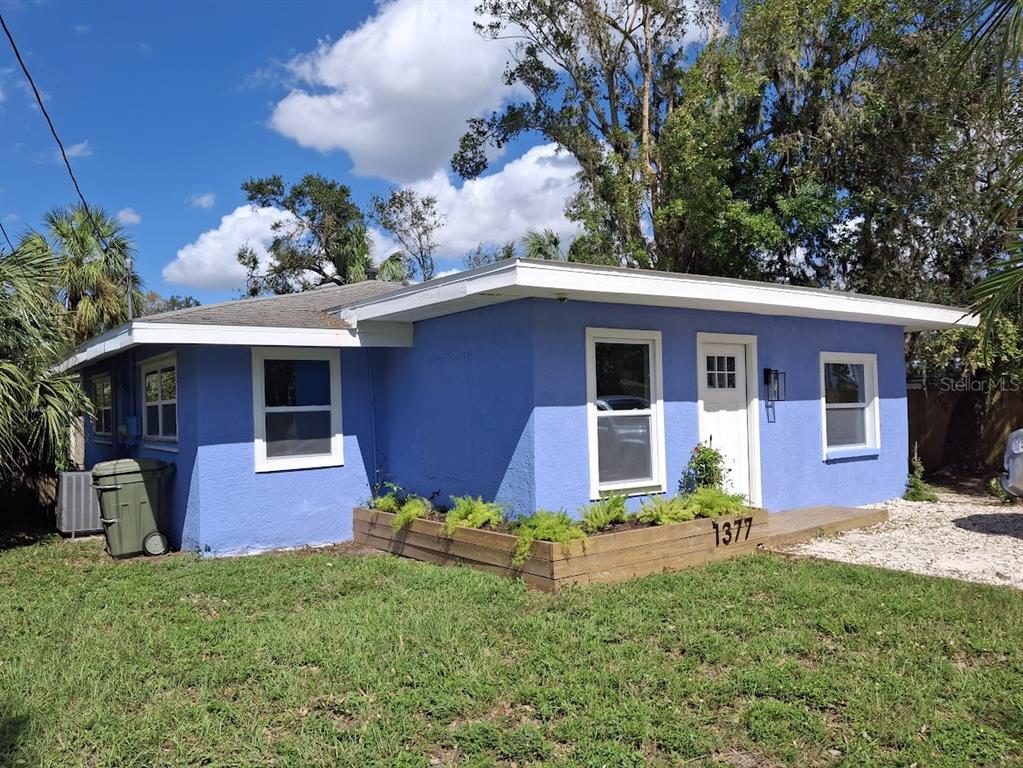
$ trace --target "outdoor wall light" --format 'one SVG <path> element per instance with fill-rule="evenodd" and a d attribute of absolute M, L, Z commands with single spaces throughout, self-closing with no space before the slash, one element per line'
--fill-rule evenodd
<path fill-rule="evenodd" d="M 767 392 L 767 402 L 786 401 L 786 374 L 782 371 L 775 369 L 765 368 L 763 372 L 764 376 L 764 382 Z"/>

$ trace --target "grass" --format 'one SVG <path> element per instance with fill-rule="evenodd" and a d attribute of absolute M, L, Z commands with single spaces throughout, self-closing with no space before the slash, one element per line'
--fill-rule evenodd
<path fill-rule="evenodd" d="M 342 557 L 329 551 L 207 561 L 184 556 L 122 562 L 108 560 L 95 543 L 48 541 L 0 553 L 0 765 L 59 766 L 246 765 L 473 766 L 727 766 L 731 765 L 946 766 L 1020 765 L 1023 758 L 1023 595 L 1013 591 L 857 567 L 756 555 L 689 571 L 555 595 L 527 591 L 521 584 L 465 569 L 445 569 L 390 557 Z"/>

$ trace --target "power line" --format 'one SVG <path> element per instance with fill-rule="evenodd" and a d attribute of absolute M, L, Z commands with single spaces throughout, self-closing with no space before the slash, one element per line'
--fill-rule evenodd
<path fill-rule="evenodd" d="M 0 232 L 3 236 L 9 247 L 12 252 L 15 250 L 6 230 L 3 226 L 2 222 L 0 222 Z"/>
<path fill-rule="evenodd" d="M 72 182 L 103 253 L 106 254 L 108 248 L 83 194 L 73 170 L 63 144 L 56 130 L 53 122 L 45 106 L 41 95 L 25 63 L 2 14 L 0 14 L 0 24 L 8 40 L 16 58 L 32 90 L 39 108 L 45 119 L 52 135 L 58 146 L 62 158 Z M 129 322 L 133 317 L 132 274 L 131 266 L 129 260 L 126 279 L 127 283 L 127 312 Z"/>

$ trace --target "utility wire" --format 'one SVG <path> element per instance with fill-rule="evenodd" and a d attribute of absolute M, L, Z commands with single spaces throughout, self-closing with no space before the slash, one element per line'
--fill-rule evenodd
<path fill-rule="evenodd" d="M 0 222 L 0 230 L 12 253 L 15 250 L 6 230 L 3 226 L 2 222 Z"/>
<path fill-rule="evenodd" d="M 37 104 L 47 123 L 51 133 L 58 146 L 62 158 L 72 182 L 103 253 L 106 254 L 108 247 L 104 239 L 82 192 L 69 160 L 63 144 L 47 111 L 40 93 L 24 61 L 12 35 L 1 13 L 0 24 L 8 40 L 18 62 L 34 94 Z M 130 259 L 127 264 L 127 318 L 130 322 L 133 318 L 132 273 Z"/>

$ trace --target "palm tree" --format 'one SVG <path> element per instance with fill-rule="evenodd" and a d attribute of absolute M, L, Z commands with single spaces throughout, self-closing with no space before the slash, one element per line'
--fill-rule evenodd
<path fill-rule="evenodd" d="M 121 225 L 100 209 L 77 205 L 69 208 L 57 208 L 44 215 L 45 234 L 31 230 L 21 240 L 16 250 L 33 259 L 48 258 L 55 263 L 57 271 L 55 281 L 59 289 L 57 297 L 68 311 L 67 327 L 71 340 L 75 345 L 127 320 L 127 290 L 132 290 L 134 306 L 140 308 L 145 304 L 140 280 L 130 263 L 135 247 Z M 102 239 L 102 245 L 97 236 L 97 229 Z"/>
<path fill-rule="evenodd" d="M 530 230 L 522 239 L 525 256 L 532 259 L 555 260 L 564 260 L 564 255 L 561 248 L 561 237 L 551 229 L 547 228 L 542 231 Z"/>
<path fill-rule="evenodd" d="M 31 473 L 38 471 L 49 472 L 67 463 L 71 425 L 90 409 L 89 401 L 79 385 L 77 375 L 54 373 L 52 367 L 68 350 L 65 322 L 68 312 L 56 302 L 56 286 L 61 264 L 40 248 L 19 249 L 5 255 L 0 254 L 0 489 L 13 487 Z"/>

